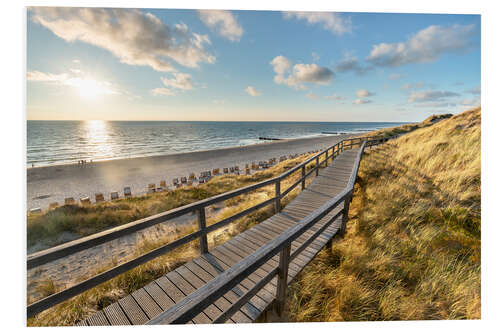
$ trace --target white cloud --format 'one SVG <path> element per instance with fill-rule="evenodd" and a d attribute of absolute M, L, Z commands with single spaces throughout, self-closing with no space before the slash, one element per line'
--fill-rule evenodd
<path fill-rule="evenodd" d="M 69 72 L 58 74 L 48 73 L 35 70 L 27 72 L 27 80 L 30 81 L 53 85 L 61 87 L 69 87 L 73 89 L 82 96 L 94 97 L 100 95 L 124 95 L 129 98 L 137 98 L 140 96 L 136 96 L 107 81 L 99 80 L 93 77 L 86 75 L 83 71 L 77 70 L 77 71 L 69 69 Z"/>
<path fill-rule="evenodd" d="M 63 83 L 68 79 L 69 75 L 66 73 L 57 74 L 40 72 L 35 70 L 36 71 L 33 71 L 27 72 L 27 80 L 29 81 L 50 82 L 59 83 Z"/>
<path fill-rule="evenodd" d="M 373 96 L 376 94 L 365 89 L 361 89 L 357 91 L 356 94 L 358 97 L 363 98 Z"/>
<path fill-rule="evenodd" d="M 161 80 L 166 87 L 170 87 L 182 90 L 192 90 L 193 88 L 192 80 L 190 74 L 182 73 L 174 73 L 172 78 L 163 78 L 162 76 Z"/>
<path fill-rule="evenodd" d="M 75 59 L 71 61 L 76 64 L 80 64 L 80 60 L 79 59 Z"/>
<path fill-rule="evenodd" d="M 430 102 L 428 103 L 423 103 L 415 105 L 418 107 L 427 108 L 443 108 L 456 107 L 457 105 L 456 103 L 452 102 Z"/>
<path fill-rule="evenodd" d="M 223 10 L 198 10 L 199 15 L 204 24 L 213 30 L 215 30 L 222 36 L 232 41 L 239 41 L 244 31 L 231 12 Z"/>
<path fill-rule="evenodd" d="M 465 99 L 459 102 L 463 106 L 480 106 L 481 102 L 481 99 L 477 97 L 476 98 L 466 99 Z"/>
<path fill-rule="evenodd" d="M 333 34 L 340 35 L 352 31 L 352 25 L 350 17 L 346 18 L 339 13 L 329 12 L 284 12 L 284 17 L 287 19 L 295 18 L 305 20 L 310 24 L 318 24 L 322 25 L 323 29 L 332 32 Z"/>
<path fill-rule="evenodd" d="M 150 91 L 155 96 L 159 96 L 163 95 L 170 96 L 175 96 L 180 91 L 187 91 L 193 89 L 193 85 L 191 75 L 186 73 L 175 73 L 169 78 L 162 77 L 161 80 L 165 87 L 156 88 Z"/>
<path fill-rule="evenodd" d="M 248 86 L 245 90 L 248 94 L 254 97 L 261 95 L 261 92 L 257 90 L 253 87 L 252 86 Z"/>
<path fill-rule="evenodd" d="M 345 97 L 337 95 L 338 94 L 334 93 L 333 94 L 329 96 L 326 96 L 323 98 L 327 99 L 341 101 L 341 100 L 345 100 Z"/>
<path fill-rule="evenodd" d="M 312 52 L 312 56 L 313 60 L 314 61 L 316 62 L 320 60 L 320 56 L 315 52 Z"/>
<path fill-rule="evenodd" d="M 362 99 L 356 99 L 354 102 L 354 104 L 359 105 L 372 103 L 372 100 Z"/>
<path fill-rule="evenodd" d="M 423 82 L 418 82 L 416 83 L 406 83 L 401 86 L 401 89 L 408 91 L 408 90 L 412 90 L 421 88 L 425 85 L 424 84 Z"/>
<path fill-rule="evenodd" d="M 316 100 L 320 98 L 320 96 L 316 94 L 311 91 L 307 93 L 306 96 L 307 98 L 311 99 Z"/>
<path fill-rule="evenodd" d="M 168 88 L 161 87 L 163 88 L 156 88 L 151 91 L 154 96 L 166 95 L 169 96 L 174 96 L 176 95 L 175 92 Z"/>
<path fill-rule="evenodd" d="M 397 73 L 393 73 L 388 76 L 388 78 L 391 80 L 398 80 L 405 77 L 407 76 L 404 74 Z"/>
<path fill-rule="evenodd" d="M 433 101 L 441 101 L 448 98 L 452 97 L 456 97 L 460 95 L 458 94 L 453 92 L 447 91 L 430 90 L 426 91 L 423 91 L 413 92 L 408 99 L 408 102 L 414 102 L 419 103 Z"/>
<path fill-rule="evenodd" d="M 466 90 L 465 92 L 468 93 L 475 95 L 480 95 L 481 93 L 481 86 L 479 85 L 474 88 Z"/>
<path fill-rule="evenodd" d="M 344 72 L 354 72 L 358 75 L 363 75 L 365 74 L 374 68 L 375 67 L 369 66 L 362 66 L 359 62 L 357 58 L 349 55 L 350 54 L 346 54 L 345 58 L 337 64 L 334 68 L 335 72 L 343 73 Z"/>
<path fill-rule="evenodd" d="M 475 32 L 475 25 L 456 25 L 446 27 L 434 25 L 428 27 L 418 32 L 405 42 L 393 43 L 382 43 L 373 46 L 367 60 L 378 66 L 393 67 L 414 63 L 423 63 L 435 61 L 444 53 L 461 53 L 467 51 L 472 46 L 471 37 Z"/>
<path fill-rule="evenodd" d="M 321 67 L 315 64 L 296 64 L 292 67 L 292 62 L 283 56 L 277 56 L 270 62 L 276 74 L 273 80 L 278 84 L 283 84 L 303 90 L 306 88 L 303 83 L 313 83 L 323 85 L 325 85 L 331 82 L 335 75 L 332 70 L 331 70 L 326 67 Z M 284 75 L 288 74 L 288 76 Z"/>
<path fill-rule="evenodd" d="M 117 9 L 62 7 L 31 7 L 33 21 L 38 23 L 50 30 L 57 36 L 68 42 L 80 41 L 100 47 L 109 51 L 123 63 L 133 65 L 149 66 L 157 71 L 174 71 L 173 67 L 169 60 L 172 60 L 183 66 L 192 67 L 198 67 L 201 62 L 214 63 L 216 58 L 205 49 L 205 45 L 211 44 L 208 36 L 191 33 L 185 24 L 176 24 L 172 27 L 164 23 L 157 17 L 150 13 L 144 13 L 135 9 Z"/>

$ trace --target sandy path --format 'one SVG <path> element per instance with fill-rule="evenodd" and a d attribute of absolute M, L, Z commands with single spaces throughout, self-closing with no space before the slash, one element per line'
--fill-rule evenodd
<path fill-rule="evenodd" d="M 50 203 L 56 201 L 62 204 L 65 197 L 73 197 L 77 200 L 82 197 L 89 196 L 94 202 L 96 192 L 102 192 L 108 201 L 111 191 L 118 191 L 122 197 L 124 186 L 130 186 L 134 195 L 146 193 L 147 184 L 155 183 L 158 187 L 160 180 L 167 180 L 167 184 L 171 184 L 173 178 L 187 176 L 191 171 L 198 175 L 202 171 L 238 165 L 242 168 L 247 163 L 255 162 L 285 155 L 306 152 L 327 147 L 339 141 L 349 135 L 341 135 L 276 141 L 246 146 L 170 155 L 116 160 L 98 162 L 82 165 L 78 164 L 27 168 L 27 210 L 38 206 L 45 210 Z"/>

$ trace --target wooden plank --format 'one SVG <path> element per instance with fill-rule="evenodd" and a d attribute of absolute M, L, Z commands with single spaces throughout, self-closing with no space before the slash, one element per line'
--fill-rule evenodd
<path fill-rule="evenodd" d="M 182 291 L 173 284 L 170 280 L 163 276 L 155 281 L 162 290 L 176 303 L 182 301 L 185 297 Z M 193 322 L 197 324 L 210 323 L 210 319 L 202 312 L 192 319 Z"/>
<path fill-rule="evenodd" d="M 227 265 L 231 267 L 245 258 L 243 258 L 238 256 L 229 250 L 225 248 L 219 246 L 210 253 L 226 263 Z M 267 275 L 267 272 L 262 269 L 260 264 L 259 268 L 255 269 L 248 277 L 255 285 L 259 281 L 265 276 Z M 271 286 L 267 286 L 261 291 L 267 291 L 266 296 L 270 297 L 271 302 L 274 295 L 275 289 Z"/>
<path fill-rule="evenodd" d="M 160 307 L 163 311 L 164 310 L 175 304 L 169 296 L 157 285 L 155 281 L 153 281 L 144 287 L 144 289 L 155 301 Z"/>
<path fill-rule="evenodd" d="M 173 284 L 187 296 L 197 290 L 188 282 L 176 271 L 170 271 L 166 276 Z M 216 308 L 212 303 L 202 312 L 209 318 L 209 322 L 217 317 L 221 312 L 220 310 Z"/>
<path fill-rule="evenodd" d="M 141 308 L 139 306 L 132 296 L 128 295 L 118 301 L 119 304 L 129 320 L 133 325 L 141 325 L 147 322 L 148 318 Z"/>
<path fill-rule="evenodd" d="M 211 280 L 206 281 L 190 270 L 184 265 L 176 270 L 185 280 L 192 284 L 195 289 L 201 288 L 205 283 Z M 240 311 L 238 311 L 226 322 L 230 323 L 247 322 L 247 323 L 252 321 Z M 214 302 L 214 305 L 222 312 L 227 309 L 231 306 L 231 301 L 230 303 L 224 295 Z M 205 274 L 199 274 L 204 276 L 206 278 Z"/>
<path fill-rule="evenodd" d="M 103 309 L 103 311 L 109 321 L 111 325 L 116 326 L 127 325 L 131 325 L 131 323 L 117 302 L 110 305 Z"/>
<path fill-rule="evenodd" d="M 184 265 L 188 269 L 203 280 L 205 283 L 211 281 L 215 277 L 196 264 L 192 260 Z M 260 313 L 260 311 L 251 305 L 247 307 L 242 307 L 237 313 L 241 311 L 249 322 L 251 322 L 257 319 Z M 227 300 L 229 304 L 233 304 L 237 301 L 239 297 L 232 290 L 228 292 L 222 297 Z M 236 322 L 244 322 L 243 318 L 236 318 L 238 319 L 232 318 Z"/>
<path fill-rule="evenodd" d="M 201 267 L 215 277 L 224 271 L 224 269 L 220 269 L 221 265 L 217 263 L 212 259 L 210 257 L 208 262 L 205 257 L 201 257 L 193 260 L 194 263 Z M 248 303 L 250 307 L 253 307 L 259 311 L 259 315 L 266 308 L 267 303 L 258 296 L 254 296 Z M 231 289 L 239 298 L 249 289 L 244 286 L 245 285 L 241 283 Z"/>
<path fill-rule="evenodd" d="M 244 240 L 245 244 L 254 249 L 254 251 L 258 250 L 261 246 L 255 245 L 255 243 L 259 240 L 254 240 L 252 243 L 253 238 L 246 233 L 245 235 L 241 235 L 242 237 L 245 236 Z M 271 259 L 275 266 L 277 266 L 279 262 L 279 258 L 278 255 L 277 255 L 272 258 Z M 293 271 L 300 270 L 299 264 L 295 263 L 292 264 L 293 270 Z"/>
<path fill-rule="evenodd" d="M 255 299 L 253 304 L 260 309 L 264 311 L 268 304 L 272 301 L 272 296 L 270 300 L 268 295 L 264 294 L 264 295 L 257 294 L 258 299 Z M 204 259 L 210 263 L 219 267 L 223 267 L 223 271 L 225 271 L 231 267 L 210 253 L 203 256 Z M 248 276 L 239 283 L 247 290 L 251 289 L 255 284 Z M 234 288 L 231 289 L 234 291 Z"/>
<path fill-rule="evenodd" d="M 141 308 L 147 316 L 150 319 L 156 316 L 162 312 L 162 310 L 150 295 L 142 288 L 133 292 L 131 295 L 136 301 Z"/>

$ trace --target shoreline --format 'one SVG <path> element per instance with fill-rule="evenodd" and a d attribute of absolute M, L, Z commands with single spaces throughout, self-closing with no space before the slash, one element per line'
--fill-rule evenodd
<path fill-rule="evenodd" d="M 62 205 L 65 197 L 72 197 L 78 202 L 79 198 L 88 196 L 93 203 L 95 199 L 95 193 L 102 192 L 107 201 L 112 191 L 118 191 L 122 198 L 124 186 L 130 186 L 133 196 L 145 194 L 149 183 L 159 184 L 160 180 L 167 180 L 167 185 L 171 186 L 173 178 L 179 178 L 193 172 L 197 175 L 202 171 L 239 165 L 242 170 L 246 163 L 256 162 L 284 155 L 295 154 L 328 147 L 353 134 L 344 135 L 331 135 L 273 141 L 241 146 L 226 147 L 209 150 L 162 155 L 95 161 L 81 165 L 76 163 L 43 166 L 26 169 L 27 175 L 27 210 L 38 207 L 45 210 L 51 202 L 57 202 Z"/>

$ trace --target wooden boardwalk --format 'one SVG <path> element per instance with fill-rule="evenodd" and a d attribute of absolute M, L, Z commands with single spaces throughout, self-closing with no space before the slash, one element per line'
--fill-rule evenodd
<path fill-rule="evenodd" d="M 87 326 L 126 325 L 141 325 L 154 318 L 223 272 L 290 228 L 344 190 L 348 183 L 360 148 L 356 148 L 343 152 L 333 160 L 332 164 L 320 170 L 318 176 L 294 199 L 279 213 L 200 256 L 103 309 L 77 324 Z M 190 321 L 197 324 L 210 323 L 279 265 L 279 255 L 276 255 Z M 233 323 L 249 323 L 255 321 L 263 312 L 267 310 L 276 298 L 277 284 L 277 276 L 266 285 L 226 322 Z M 342 214 L 298 255 L 290 263 L 288 273 L 289 284 L 298 274 L 331 239 L 338 233 L 341 226 Z M 313 233 L 330 220 L 344 207 L 340 204 L 311 228 L 293 242 L 291 248 L 292 252 L 309 239 Z"/>

